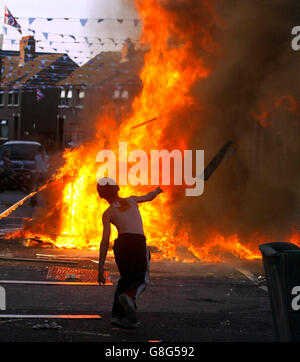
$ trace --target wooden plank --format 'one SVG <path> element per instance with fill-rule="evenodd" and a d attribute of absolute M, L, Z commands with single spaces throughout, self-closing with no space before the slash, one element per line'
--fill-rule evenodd
<path fill-rule="evenodd" d="M 231 157 L 231 155 L 235 152 L 236 148 L 233 148 L 234 144 L 232 141 L 228 141 L 217 153 L 213 159 L 210 162 L 205 169 L 203 174 L 200 176 L 205 180 L 203 181 L 207 181 L 215 171 L 222 162 Z M 230 148 L 232 150 L 229 152 Z"/>
<path fill-rule="evenodd" d="M 0 257 L 0 261 L 3 260 L 17 261 L 24 262 L 33 262 L 46 263 L 50 263 L 67 264 L 71 264 L 75 265 L 79 263 L 75 261 L 62 260 L 56 259 L 58 260 L 49 259 L 27 258 L 5 257 L 1 256 Z"/>
<path fill-rule="evenodd" d="M 32 285 L 59 285 L 78 286 L 100 286 L 99 283 L 85 282 L 61 282 L 41 281 L 26 281 L 8 280 L 0 280 L 0 284 L 16 284 L 25 285 L 23 284 Z M 101 284 L 101 286 L 111 286 L 114 284 L 112 283 L 104 283 L 106 284 Z"/>
<path fill-rule="evenodd" d="M 101 319 L 103 318 L 99 315 L 36 315 L 8 314 L 1 314 L 0 312 L 0 318 L 19 319 Z"/>

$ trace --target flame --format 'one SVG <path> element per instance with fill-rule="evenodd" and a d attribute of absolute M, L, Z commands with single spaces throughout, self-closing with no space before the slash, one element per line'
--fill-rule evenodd
<path fill-rule="evenodd" d="M 207 77 L 210 72 L 204 65 L 202 60 L 191 57 L 191 43 L 187 41 L 178 47 L 169 47 L 168 42 L 172 30 L 165 24 L 172 24 L 168 18 L 168 14 L 158 5 L 157 1 L 150 0 L 136 3 L 144 22 L 142 41 L 151 44 L 151 49 L 145 56 L 145 65 L 140 74 L 143 85 L 142 93 L 132 103 L 132 113 L 127 119 L 123 119 L 119 127 L 109 113 L 99 119 L 97 127 L 96 140 L 73 151 L 67 151 L 64 156 L 65 160 L 64 173 L 70 176 L 71 181 L 67 183 L 62 192 L 62 197 L 60 217 L 60 231 L 53 242 L 57 247 L 98 249 L 102 231 L 101 216 L 108 206 L 104 201 L 100 201 L 96 192 L 95 181 L 96 170 L 95 159 L 98 152 L 104 148 L 114 150 L 116 155 L 119 141 L 127 142 L 128 152 L 137 149 L 141 149 L 147 152 L 153 149 L 164 149 L 170 147 L 163 140 L 166 129 L 170 126 L 174 115 L 185 109 L 193 106 L 194 101 L 190 94 L 190 89 L 196 80 Z M 145 204 L 140 207 L 149 244 L 160 248 L 162 257 L 176 259 L 176 240 L 181 237 L 176 230 L 176 224 L 172 218 L 170 208 L 171 190 L 167 191 L 152 203 Z M 122 186 L 121 191 L 122 196 L 128 196 L 140 191 L 130 186 Z M 182 136 L 179 146 L 174 144 L 176 149 L 186 149 L 188 134 Z M 47 235 L 38 234 L 39 238 L 47 243 L 52 241 Z M 115 228 L 112 233 L 112 240 L 118 236 Z M 137 124 L 142 124 L 144 129 L 134 128 Z M 158 121 L 152 123 L 148 121 L 157 117 Z"/>
<path fill-rule="evenodd" d="M 38 239 L 45 246 L 55 246 L 61 248 L 93 249 L 98 251 L 102 230 L 101 216 L 108 206 L 105 201 L 99 199 L 96 189 L 96 154 L 103 149 L 111 149 L 117 154 L 119 142 L 127 142 L 128 151 L 139 149 L 149 152 L 156 149 L 187 149 L 189 138 L 198 125 L 188 125 L 180 131 L 180 137 L 169 131 L 177 125 L 173 123 L 177 115 L 184 114 L 185 110 L 197 107 L 190 91 L 195 82 L 208 77 L 212 71 L 199 56 L 193 56 L 191 41 L 186 34 L 177 32 L 169 13 L 162 8 L 157 0 L 135 1 L 143 21 L 142 42 L 152 46 L 145 56 L 145 63 L 140 75 L 143 85 L 142 91 L 133 101 L 131 114 L 127 115 L 119 125 L 110 109 L 98 119 L 95 139 L 72 151 L 66 151 L 64 155 L 65 163 L 58 173 L 65 176 L 63 186 L 57 184 L 57 199 L 56 208 L 60 209 L 59 218 L 52 210 L 32 226 L 31 224 L 21 232 L 9 235 L 9 237 L 23 236 L 28 240 L 28 245 L 34 245 Z M 201 246 L 188 228 L 183 231 L 178 230 L 177 222 L 171 211 L 174 187 L 170 187 L 151 203 L 142 204 L 140 208 L 144 223 L 144 227 L 149 245 L 157 248 L 160 252 L 153 255 L 157 258 L 164 258 L 172 260 L 223 262 L 228 254 L 244 259 L 251 260 L 260 258 L 257 247 L 246 246 L 236 234 L 225 236 L 213 231 L 207 239 L 202 241 Z M 134 194 L 145 193 L 146 187 L 121 186 L 121 196 L 125 197 Z M 210 50 L 217 48 L 206 30 L 202 34 L 201 43 Z M 49 224 L 57 225 L 57 230 L 48 231 Z M 113 227 L 111 241 L 117 237 L 117 232 Z M 264 124 L 267 115 L 260 117 Z M 179 250 L 184 247 L 184 254 Z M 175 38 L 177 42 L 169 41 Z M 52 216 L 52 223 L 48 220 Z"/>

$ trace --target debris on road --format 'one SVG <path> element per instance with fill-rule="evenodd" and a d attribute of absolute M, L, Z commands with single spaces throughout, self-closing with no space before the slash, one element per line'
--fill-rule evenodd
<path fill-rule="evenodd" d="M 220 322 L 220 325 L 223 326 L 230 326 L 231 324 L 229 320 L 227 320 L 223 322 Z"/>
<path fill-rule="evenodd" d="M 37 262 L 50 263 L 67 264 L 71 264 L 73 265 L 78 264 L 78 263 L 74 261 L 63 260 L 55 259 L 57 260 L 47 259 L 29 258 L 24 258 L 9 256 L 0 256 L 0 260 L 7 260 L 25 262 Z"/>
<path fill-rule="evenodd" d="M 46 322 L 43 324 L 39 324 L 32 326 L 32 329 L 54 329 L 59 330 L 57 329 L 62 329 L 62 326 L 58 325 L 55 321 L 48 323 L 48 321 L 44 321 Z"/>

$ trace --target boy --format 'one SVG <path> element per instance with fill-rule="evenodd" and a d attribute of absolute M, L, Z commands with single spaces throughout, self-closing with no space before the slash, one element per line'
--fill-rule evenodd
<path fill-rule="evenodd" d="M 111 229 L 111 224 L 115 225 L 118 231 L 118 237 L 115 241 L 113 247 L 115 258 L 121 277 L 116 288 L 112 312 L 112 324 L 127 328 L 136 328 L 138 324 L 136 316 L 136 302 L 138 297 L 145 289 L 146 285 L 149 281 L 149 268 L 150 254 L 146 242 L 141 215 L 139 211 L 138 204 L 144 202 L 151 201 L 163 191 L 159 188 L 143 196 L 132 196 L 128 198 L 120 198 L 118 194 L 119 187 L 112 179 L 106 178 L 102 178 L 98 180 L 97 189 L 99 196 L 109 202 L 110 205 L 104 213 L 102 218 L 103 224 L 103 233 L 100 247 L 99 264 L 99 272 L 98 279 L 99 283 L 105 283 L 104 275 L 104 264 L 108 248 Z"/>

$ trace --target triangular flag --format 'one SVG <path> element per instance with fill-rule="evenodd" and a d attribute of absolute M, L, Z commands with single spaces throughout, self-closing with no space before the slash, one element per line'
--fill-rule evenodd
<path fill-rule="evenodd" d="M 47 18 L 47 21 L 52 21 L 54 19 L 52 18 Z"/>
<path fill-rule="evenodd" d="M 36 18 L 29 18 L 29 25 L 30 25 L 34 22 Z"/>
<path fill-rule="evenodd" d="M 123 23 L 123 19 L 117 19 L 118 22 L 122 24 Z"/>
<path fill-rule="evenodd" d="M 88 20 L 89 19 L 84 18 L 79 20 L 81 21 L 80 22 L 82 26 L 85 26 Z"/>
<path fill-rule="evenodd" d="M 100 23 L 105 20 L 103 19 L 98 19 L 98 21 L 96 22 Z"/>
<path fill-rule="evenodd" d="M 43 33 L 43 34 L 46 40 L 48 40 L 48 33 L 44 32 Z"/>

